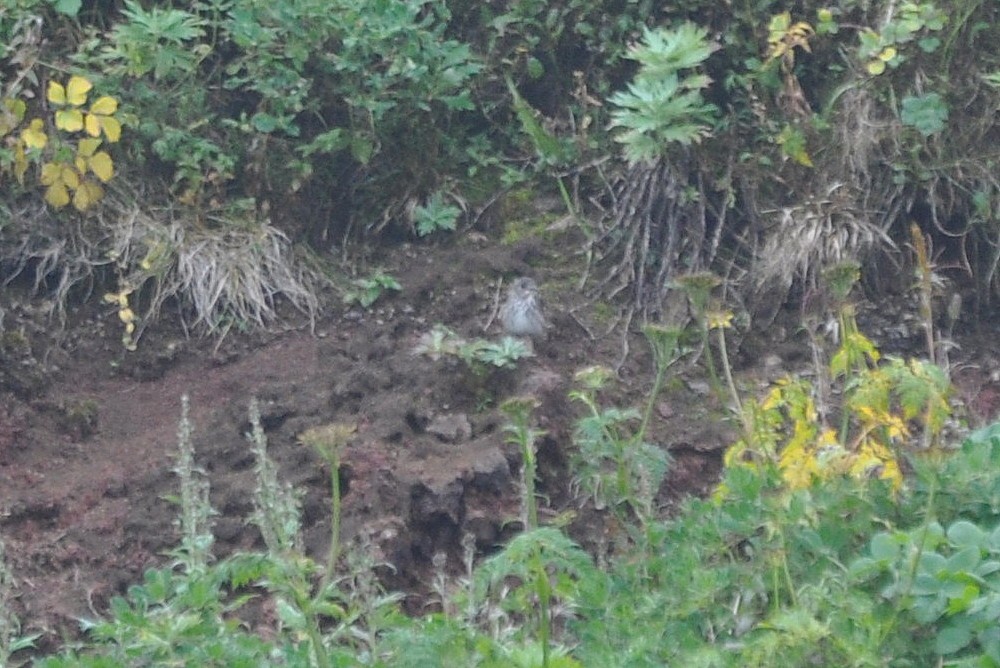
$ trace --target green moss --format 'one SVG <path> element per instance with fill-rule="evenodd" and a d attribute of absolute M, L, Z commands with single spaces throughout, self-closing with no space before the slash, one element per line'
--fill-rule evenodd
<path fill-rule="evenodd" d="M 607 325 L 611 323 L 616 316 L 616 310 L 608 302 L 601 301 L 593 303 L 592 312 L 595 322 L 600 325 Z"/>
<path fill-rule="evenodd" d="M 30 355 L 30 344 L 25 334 L 19 331 L 7 330 L 0 337 L 0 352 L 13 356 L 19 356 Z"/>

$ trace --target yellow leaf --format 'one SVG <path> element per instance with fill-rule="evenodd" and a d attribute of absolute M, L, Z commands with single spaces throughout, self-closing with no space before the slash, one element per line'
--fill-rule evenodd
<path fill-rule="evenodd" d="M 58 110 L 55 115 L 56 122 L 56 126 L 69 132 L 75 132 L 83 129 L 84 125 L 83 120 L 83 114 L 78 110 L 74 109 Z"/>
<path fill-rule="evenodd" d="M 130 323 L 135 321 L 136 317 L 133 311 L 129 308 L 122 308 L 118 313 L 120 320 L 124 323 Z"/>
<path fill-rule="evenodd" d="M 46 186 L 61 182 L 62 164 L 50 163 L 43 164 L 40 177 L 40 182 Z"/>
<path fill-rule="evenodd" d="M 12 114 L 13 114 L 17 122 L 23 120 L 27 110 L 27 106 L 24 100 L 8 98 L 4 100 L 4 107 Z"/>
<path fill-rule="evenodd" d="M 48 204 L 57 209 L 63 208 L 69 203 L 70 199 L 69 193 L 65 186 L 60 182 L 51 184 L 47 189 L 45 195 L 45 199 Z"/>
<path fill-rule="evenodd" d="M 103 129 L 108 141 L 112 143 L 119 141 L 122 129 L 121 123 L 115 118 L 107 116 L 100 117 L 100 124 Z"/>
<path fill-rule="evenodd" d="M 99 117 L 93 114 L 86 114 L 84 121 L 84 128 L 87 134 L 93 137 L 98 137 L 100 134 L 101 126 Z"/>
<path fill-rule="evenodd" d="M 108 96 L 102 96 L 93 103 L 90 108 L 90 113 L 107 116 L 115 113 L 118 106 L 118 102 L 114 97 Z"/>
<path fill-rule="evenodd" d="M 63 165 L 59 177 L 62 183 L 72 190 L 74 190 L 80 187 L 80 174 L 73 166 L 67 165 Z"/>
<path fill-rule="evenodd" d="M 54 104 L 61 105 L 66 104 L 66 92 L 64 87 L 56 81 L 50 81 L 48 86 L 47 97 L 48 101 Z"/>
<path fill-rule="evenodd" d="M 110 156 L 106 152 L 102 151 L 94 155 L 91 159 L 89 163 L 90 170 L 103 182 L 107 183 L 113 176 L 113 163 Z"/>
<path fill-rule="evenodd" d="M 95 154 L 96 150 L 101 145 L 101 139 L 82 139 L 78 142 L 77 149 L 77 155 L 86 158 Z"/>
<path fill-rule="evenodd" d="M 77 171 L 81 173 L 85 173 L 87 169 L 87 162 L 85 158 L 78 155 L 74 160 L 74 165 Z"/>
<path fill-rule="evenodd" d="M 83 212 L 103 197 L 103 191 L 100 186 L 92 181 L 83 181 L 75 192 L 73 199 L 74 207 Z"/>
<path fill-rule="evenodd" d="M 22 100 L 9 98 L 5 98 L 2 102 L 2 107 L 0 107 L 0 136 L 8 135 L 23 119 L 26 112 L 26 105 Z"/>
<path fill-rule="evenodd" d="M 39 149 L 44 148 L 47 143 L 47 136 L 44 131 L 44 122 L 40 119 L 33 119 L 27 128 L 22 131 L 21 138 L 28 148 Z"/>
<path fill-rule="evenodd" d="M 14 153 L 14 166 L 13 170 L 15 177 L 19 184 L 23 185 L 24 181 L 24 176 L 28 168 L 28 161 L 24 149 L 24 145 L 19 143 L 15 146 Z"/>
<path fill-rule="evenodd" d="M 879 59 L 885 62 L 891 61 L 897 54 L 896 48 L 889 46 L 884 49 L 878 56 Z"/>
<path fill-rule="evenodd" d="M 69 81 L 67 87 L 67 96 L 68 103 L 74 106 L 82 106 L 86 101 L 87 95 L 94 85 L 90 81 L 83 77 L 77 76 L 72 76 Z"/>
<path fill-rule="evenodd" d="M 131 335 L 135 331 L 136 327 L 134 323 L 135 322 L 128 322 L 125 327 L 125 331 L 127 335 Z"/>
<path fill-rule="evenodd" d="M 868 63 L 866 68 L 869 73 L 874 76 L 880 75 L 885 71 L 886 67 L 885 62 L 881 60 L 877 59 Z"/>

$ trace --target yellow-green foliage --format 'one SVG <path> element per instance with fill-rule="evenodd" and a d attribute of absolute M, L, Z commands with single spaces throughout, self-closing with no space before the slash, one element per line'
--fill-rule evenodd
<path fill-rule="evenodd" d="M 65 86 L 55 81 L 49 82 L 46 98 L 52 108 L 51 129 L 41 117 L 24 123 L 28 107 L 21 99 L 4 99 L 0 105 L 0 138 L 10 150 L 12 158 L 9 164 L 0 164 L 0 170 L 10 171 L 19 183 L 23 184 L 30 164 L 40 165 L 39 181 L 45 188 L 45 201 L 54 208 L 62 209 L 71 203 L 79 211 L 85 211 L 103 197 L 102 184 L 110 181 L 114 174 L 114 166 L 110 155 L 101 149 L 104 143 L 116 143 L 121 137 L 121 123 L 115 115 L 118 109 L 118 100 L 109 96 L 103 96 L 86 105 L 93 84 L 82 76 L 72 76 Z M 19 126 L 21 132 L 13 134 Z"/>
<path fill-rule="evenodd" d="M 132 351 L 136 350 L 136 345 L 133 335 L 135 331 L 138 317 L 130 307 L 129 296 L 133 290 L 131 287 L 126 287 L 115 293 L 108 293 L 104 295 L 105 302 L 117 305 L 119 318 L 123 324 L 122 344 L 127 350 Z"/>
<path fill-rule="evenodd" d="M 874 344 L 857 330 L 855 325 L 842 339 L 842 344 L 830 363 L 831 377 L 842 380 L 841 426 L 837 430 L 827 425 L 818 411 L 813 398 L 815 389 L 811 381 L 788 378 L 778 382 L 763 399 L 746 405 L 746 433 L 725 455 L 726 466 L 775 466 L 789 489 L 800 489 L 837 476 L 878 477 L 889 481 L 896 489 L 902 485 L 900 457 L 904 450 L 934 444 L 950 412 L 948 401 L 949 381 L 940 368 L 926 361 L 891 359 L 878 366 L 879 354 Z"/>

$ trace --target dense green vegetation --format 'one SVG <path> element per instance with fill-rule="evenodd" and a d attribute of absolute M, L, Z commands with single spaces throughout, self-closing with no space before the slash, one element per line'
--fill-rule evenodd
<path fill-rule="evenodd" d="M 788 400 L 777 413 L 771 398 L 746 401 L 749 428 L 731 451 L 722 481 L 712 499 L 688 499 L 672 519 L 662 519 L 652 502 L 668 465 L 661 451 L 643 442 L 644 422 L 599 400 L 612 374 L 595 366 L 579 374 L 573 396 L 589 408 L 577 423 L 575 442 L 583 455 L 574 467 L 581 495 L 594 498 L 610 523 L 596 561 L 558 528 L 539 525 L 534 488 L 535 400 L 517 397 L 505 403 L 509 438 L 523 449 L 521 534 L 494 556 L 476 564 L 472 538 L 465 542 L 464 577 L 448 577 L 444 552 L 435 557 L 437 611 L 415 619 L 399 612 L 398 596 L 381 591 L 365 546 L 339 544 L 339 453 L 355 433 L 352 426 L 333 424 L 308 430 L 300 438 L 330 463 L 333 519 L 329 558 L 323 565 L 304 555 L 298 494 L 275 474 L 255 403 L 251 403 L 249 440 L 256 459 L 253 522 L 268 549 L 213 561 L 209 481 L 195 465 L 186 402 L 181 417 L 177 463 L 180 542 L 166 567 L 151 570 L 122 597 L 113 599 L 108 618 L 85 621 L 86 642 L 35 664 L 43 667 L 164 665 L 423 666 L 873 666 L 946 665 L 991 666 L 1000 664 L 1000 525 L 1000 434 L 996 425 L 972 434 L 959 448 L 915 447 L 896 415 L 908 414 L 921 403 L 929 416 L 938 404 L 935 379 L 916 375 L 873 380 L 877 367 L 859 368 L 845 384 L 855 396 L 842 406 L 844 425 L 888 446 L 877 460 L 806 433 L 818 418 Z M 16 620 L 3 608 L 3 657 L 32 642 L 16 636 Z M 648 331 L 649 342 L 668 354 L 676 335 Z M 879 388 L 900 396 L 882 407 Z M 878 426 L 869 422 L 883 407 L 887 412 Z M 2 595 L 10 596 L 9 577 L 4 570 Z M 669 353 L 658 366 L 658 372 L 670 367 Z M 261 621 L 262 609 L 271 611 L 271 621 Z M 777 430 L 782 419 L 794 426 Z M 910 473 L 899 477 L 900 462 Z"/>
<path fill-rule="evenodd" d="M 794 284 L 809 283 L 830 262 L 889 252 L 914 221 L 958 255 L 976 285 L 977 304 L 988 302 L 997 276 L 996 111 L 1000 97 L 994 2 L 965 0 L 944 8 L 932 2 L 756 2 L 730 5 L 694 0 L 668 7 L 638 0 L 569 0 L 493 5 L 374 0 L 336 4 L 315 0 L 84 4 L 76 0 L 9 0 L 0 6 L 2 234 L 0 248 L 6 275 L 26 272 L 65 302 L 74 287 L 96 281 L 135 294 L 138 336 L 166 299 L 176 298 L 208 330 L 267 323 L 277 294 L 312 314 L 317 286 L 330 278 L 302 257 L 354 241 L 444 234 L 459 221 L 474 222 L 504 188 L 559 188 L 570 212 L 579 216 L 599 263 L 593 294 L 629 295 L 637 315 L 660 314 L 672 275 L 715 269 L 737 287 L 752 314 L 773 310 Z M 52 85 L 65 85 L 71 74 L 94 85 L 91 100 L 54 97 Z M 86 129 L 59 119 L 69 112 L 88 117 Z M 603 213 L 583 206 L 597 196 Z"/>
<path fill-rule="evenodd" d="M 951 322 L 963 316 L 959 291 L 936 266 L 935 242 L 965 270 L 975 310 L 987 307 L 1000 281 L 1000 132 L 1000 5 L 989 0 L 786 2 L 591 0 L 432 3 L 419 0 L 201 0 L 185 3 L 0 0 L 0 270 L 4 281 L 22 275 L 62 309 L 98 285 L 123 322 L 123 345 L 132 349 L 168 300 L 204 332 L 269 324 L 279 298 L 314 316 L 320 287 L 331 282 L 364 307 L 399 285 L 379 272 L 349 280 L 328 269 L 333 248 L 443 235 L 477 220 L 503 190 L 557 190 L 588 242 L 592 297 L 626 304 L 625 326 L 641 319 L 654 350 L 657 391 L 682 347 L 666 295 L 686 292 L 714 390 L 726 396 L 741 427 L 715 498 L 688 501 L 674 519 L 661 518 L 654 499 L 670 462 L 645 436 L 656 391 L 642 411 L 603 405 L 605 373 L 590 368 L 572 395 L 584 411 L 575 436 L 577 489 L 615 526 L 597 562 L 558 528 L 537 526 L 531 467 L 525 466 L 523 534 L 481 565 L 468 553 L 464 579 L 438 578 L 441 612 L 408 619 L 377 585 L 374 566 L 332 539 L 329 564 L 316 564 L 301 550 L 296 496 L 275 474 L 258 424 L 252 436 L 258 461 L 255 522 L 268 550 L 212 562 L 207 483 L 193 466 L 185 417 L 178 461 L 182 539 L 170 562 L 114 602 L 107 619 L 89 621 L 86 645 L 39 661 L 41 666 L 200 665 L 567 666 L 1000 665 L 1000 439 L 995 428 L 976 433 L 961 446 L 940 442 L 948 408 L 947 358 L 935 337 L 934 304 L 944 294 Z M 791 294 L 803 295 L 803 327 L 812 335 L 820 319 L 834 319 L 843 337 L 828 359 L 814 339 L 815 380 L 788 380 L 763 399 L 740 395 L 726 356 L 726 331 L 735 317 L 764 323 Z M 848 298 L 861 266 L 873 290 L 911 289 L 910 271 L 881 272 L 872 259 L 888 257 L 915 273 L 929 361 L 884 360 L 859 330 Z M 442 330 L 423 343 L 483 368 L 513 364 L 523 351 L 469 344 Z M 0 570 L 0 663 L 29 645 L 4 603 L 11 594 L 9 573 Z M 533 460 L 532 402 L 506 406 L 526 463 Z M 314 434 L 311 442 L 333 463 L 349 429 Z M 258 635 L 241 623 L 256 604 L 274 610 L 274 625 Z"/>

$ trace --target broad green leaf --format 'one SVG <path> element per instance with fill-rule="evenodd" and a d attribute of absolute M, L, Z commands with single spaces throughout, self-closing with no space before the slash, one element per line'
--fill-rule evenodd
<path fill-rule="evenodd" d="M 880 532 L 873 537 L 871 541 L 870 550 L 872 557 L 878 560 L 893 562 L 898 558 L 900 551 L 900 547 L 898 543 L 891 534 L 884 532 Z"/>
<path fill-rule="evenodd" d="M 981 555 L 979 546 L 969 546 L 958 551 L 949 557 L 946 562 L 946 569 L 953 573 L 969 573 L 973 571 L 981 561 Z"/>
<path fill-rule="evenodd" d="M 957 547 L 973 546 L 977 548 L 984 546 L 987 538 L 985 532 L 976 525 L 971 522 L 964 520 L 959 520 L 950 525 L 947 531 L 948 539 Z"/>
<path fill-rule="evenodd" d="M 82 6 L 82 0 L 49 0 L 52 6 L 55 11 L 66 16 L 73 17 L 77 16 Z"/>
<path fill-rule="evenodd" d="M 968 628 L 956 624 L 940 630 L 935 639 L 935 651 L 941 655 L 945 655 L 952 654 L 959 651 L 968 646 L 972 639 L 972 634 Z"/>

